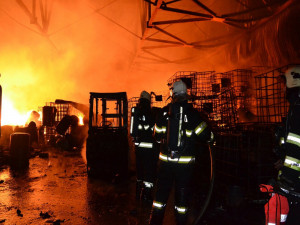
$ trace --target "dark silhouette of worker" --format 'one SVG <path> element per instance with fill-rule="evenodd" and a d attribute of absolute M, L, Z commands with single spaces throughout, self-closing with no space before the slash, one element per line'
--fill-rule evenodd
<path fill-rule="evenodd" d="M 33 121 L 32 121 L 28 124 L 27 131 L 30 135 L 30 143 L 32 147 L 38 147 L 38 130 L 35 122 Z"/>
<path fill-rule="evenodd" d="M 159 166 L 157 186 L 156 194 L 153 203 L 150 219 L 150 225 L 162 225 L 166 207 L 171 190 L 174 184 L 175 186 L 175 212 L 177 225 L 183 225 L 187 223 L 188 201 L 189 189 L 195 163 L 195 145 L 197 140 L 204 142 L 211 140 L 213 136 L 206 122 L 202 120 L 199 112 L 194 108 L 192 104 L 187 102 L 187 88 L 185 83 L 182 80 L 175 82 L 171 88 L 172 102 L 163 108 L 161 113 L 155 125 L 155 140 L 160 143 Z"/>
<path fill-rule="evenodd" d="M 152 193 L 154 185 L 156 174 L 156 167 L 158 155 L 158 151 L 153 137 L 154 122 L 154 115 L 151 110 L 151 96 L 147 91 L 142 91 L 137 106 L 131 109 L 131 114 L 130 135 L 132 136 L 135 147 L 136 163 L 136 198 L 145 200 L 152 203 Z"/>
<path fill-rule="evenodd" d="M 293 225 L 300 224 L 300 66 L 299 66 L 289 68 L 285 73 L 286 85 L 286 97 L 290 104 L 288 112 L 283 129 L 279 133 L 279 137 L 281 133 L 280 144 L 281 147 L 276 152 L 281 159 L 275 164 L 276 168 L 280 169 L 278 177 L 278 181 L 274 188 L 279 193 L 287 198 L 289 203 L 289 211 L 286 220 L 286 225 Z"/>

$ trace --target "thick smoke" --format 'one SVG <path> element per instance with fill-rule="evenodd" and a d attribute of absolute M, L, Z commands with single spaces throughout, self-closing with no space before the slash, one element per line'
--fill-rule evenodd
<path fill-rule="evenodd" d="M 167 80 L 178 71 L 199 71 L 214 70 L 218 72 L 224 72 L 234 69 L 260 64 L 269 65 L 277 65 L 286 63 L 299 56 L 299 28 L 299 17 L 296 9 L 290 12 L 286 11 L 281 15 L 277 16 L 256 30 L 246 32 L 213 22 L 190 25 L 184 24 L 172 30 L 174 26 L 170 26 L 167 30 L 173 32 L 180 37 L 184 37 L 191 41 L 198 35 L 202 33 L 201 39 L 208 40 L 210 35 L 221 38 L 203 44 L 202 48 L 176 47 L 140 50 L 144 47 L 152 45 L 141 41 L 142 31 L 145 27 L 145 21 L 140 20 L 147 17 L 141 0 L 105 0 L 101 1 L 91 0 L 54 1 L 51 9 L 51 0 L 41 2 L 49 4 L 43 6 L 47 13 L 47 19 L 42 20 L 40 5 L 37 0 L 36 11 L 38 27 L 17 2 L 23 2 L 30 12 L 32 12 L 32 0 L 17 1 L 0 1 L 0 33 L 1 37 L 0 48 L 0 81 L 3 88 L 3 95 L 9 98 L 19 110 L 26 111 L 34 109 L 56 99 L 63 99 L 88 104 L 89 92 L 117 92 L 126 91 L 129 97 L 138 96 L 141 90 L 154 91 L 163 91 L 167 89 Z M 226 8 L 229 13 L 231 8 L 226 3 Z"/>
<path fill-rule="evenodd" d="M 30 22 L 29 17 L 16 1 L 1 1 L 0 8 L 2 12 L 0 17 L 1 25 L 0 32 L 1 38 L 0 49 L 1 53 L 0 59 L 1 84 L 3 88 L 3 97 L 10 99 L 20 111 L 34 109 L 58 98 L 88 104 L 89 92 L 104 92 L 127 91 L 127 78 L 126 73 L 134 56 L 135 46 L 139 39 L 118 25 L 126 27 L 133 33 L 137 33 L 140 28 L 140 21 L 131 19 L 125 20 L 127 13 L 136 15 L 138 12 L 137 1 L 103 1 L 99 3 L 91 1 L 54 1 L 52 8 L 47 32 L 42 32 L 36 24 Z M 39 5 L 36 6 L 37 25 L 42 26 L 42 22 Z M 31 12 L 32 1 L 22 1 Z M 50 5 L 48 0 L 48 12 L 50 16 Z M 123 10 L 125 6 L 129 6 L 127 11 Z"/>

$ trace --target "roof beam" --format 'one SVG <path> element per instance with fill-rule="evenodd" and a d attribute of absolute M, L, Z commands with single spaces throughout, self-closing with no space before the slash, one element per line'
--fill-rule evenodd
<path fill-rule="evenodd" d="M 205 18 L 210 19 L 214 17 L 211 15 L 206 14 L 202 13 L 195 12 L 191 11 L 185 10 L 174 8 L 168 7 L 164 5 L 163 6 L 162 4 L 161 9 L 168 11 L 170 11 L 183 14 L 190 15 L 198 16 L 202 18 Z"/>
<path fill-rule="evenodd" d="M 200 18 L 189 18 L 191 19 L 186 19 L 170 20 L 162 21 L 158 21 L 151 23 L 154 25 L 160 25 L 169 24 L 182 23 L 191 22 L 206 21 L 210 19 Z"/>
<path fill-rule="evenodd" d="M 215 17 L 217 16 L 215 12 L 210 9 L 198 0 L 192 0 L 203 9 Z"/>
<path fill-rule="evenodd" d="M 171 37 L 176 40 L 177 40 L 182 43 L 182 44 L 187 45 L 187 43 L 185 41 L 174 35 L 156 26 L 154 26 L 155 29 Z"/>

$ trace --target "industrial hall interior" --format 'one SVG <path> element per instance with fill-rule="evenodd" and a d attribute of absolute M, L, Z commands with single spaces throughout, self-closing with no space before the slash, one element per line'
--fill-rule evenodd
<path fill-rule="evenodd" d="M 31 0 L 0 0 L 0 225 L 56 224 L 60 225 L 300 225 L 300 0 L 294 0 Z"/>

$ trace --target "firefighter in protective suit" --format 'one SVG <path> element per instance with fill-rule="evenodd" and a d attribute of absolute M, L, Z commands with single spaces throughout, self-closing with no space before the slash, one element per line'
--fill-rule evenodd
<path fill-rule="evenodd" d="M 132 137 L 135 145 L 136 165 L 136 198 L 139 200 L 144 200 L 152 203 L 152 192 L 154 184 L 156 173 L 156 166 L 158 155 L 158 151 L 154 142 L 153 133 L 154 125 L 155 121 L 154 116 L 151 109 L 151 96 L 147 91 L 142 91 L 137 106 L 131 109 L 131 115 L 130 134 Z"/>
<path fill-rule="evenodd" d="M 290 104 L 288 113 L 286 118 L 285 125 L 283 132 L 283 136 L 281 139 L 280 156 L 282 156 L 281 160 L 283 163 L 281 168 L 280 168 L 277 185 L 274 189 L 282 195 L 287 197 L 289 204 L 289 210 L 286 221 L 286 225 L 291 225 L 300 224 L 300 66 L 298 66 L 289 68 L 285 73 L 286 83 L 286 96 Z"/>
<path fill-rule="evenodd" d="M 212 135 L 207 123 L 202 120 L 199 113 L 187 100 L 187 85 L 181 80 L 174 83 L 171 89 L 172 102 L 163 108 L 159 117 L 156 121 L 154 135 L 157 142 L 160 143 L 159 167 L 156 194 L 153 203 L 150 218 L 150 225 L 161 225 L 163 221 L 166 206 L 170 192 L 174 183 L 175 187 L 175 212 L 177 225 L 183 225 L 187 223 L 188 201 L 189 186 L 193 172 L 195 157 L 195 141 L 198 139 L 202 141 L 207 141 L 211 139 Z"/>

